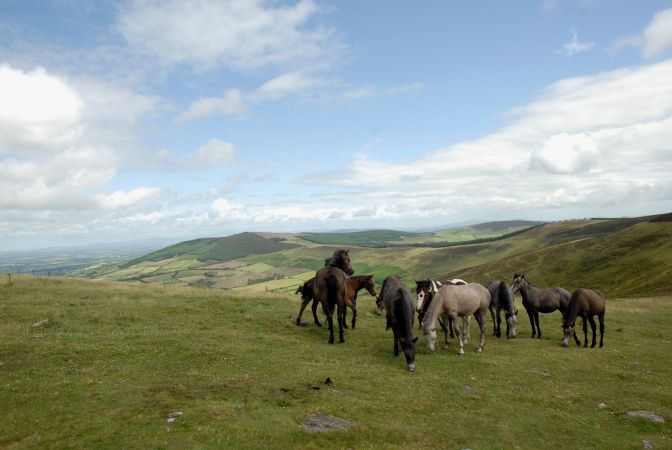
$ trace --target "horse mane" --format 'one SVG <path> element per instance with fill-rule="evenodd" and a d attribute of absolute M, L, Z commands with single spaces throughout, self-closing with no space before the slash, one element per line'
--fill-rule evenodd
<path fill-rule="evenodd" d="M 438 315 L 439 305 L 440 301 L 437 301 L 437 297 L 438 296 L 434 295 L 426 310 L 425 309 L 425 314 L 422 325 L 423 329 L 430 328 L 435 328 L 438 318 L 439 314 Z"/>
<path fill-rule="evenodd" d="M 515 306 L 512 294 L 510 289 L 508 285 L 504 281 L 500 281 L 497 291 L 498 293 L 498 300 L 500 304 L 504 306 L 507 311 L 511 311 L 512 315 L 515 311 Z"/>

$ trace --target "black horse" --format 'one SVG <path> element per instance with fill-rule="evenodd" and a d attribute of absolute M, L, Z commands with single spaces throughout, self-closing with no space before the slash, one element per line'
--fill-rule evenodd
<path fill-rule="evenodd" d="M 501 310 L 505 310 L 506 330 L 506 334 L 507 338 L 516 338 L 517 311 L 514 302 L 513 295 L 507 283 L 499 280 L 494 280 L 487 283 L 487 288 L 490 292 L 491 300 L 489 308 L 492 316 L 494 328 L 494 335 L 499 338 L 501 335 Z"/>
<path fill-rule="evenodd" d="M 379 309 L 385 308 L 387 323 L 386 330 L 392 327 L 394 338 L 394 356 L 398 358 L 400 345 L 405 357 L 408 371 L 415 371 L 415 344 L 418 338 L 413 338 L 412 333 L 414 314 L 414 310 L 410 293 L 397 276 L 388 276 L 384 281 L 377 302 Z"/>
<path fill-rule="evenodd" d="M 551 288 L 541 289 L 536 287 L 526 279 L 525 274 L 519 273 L 514 273 L 512 284 L 512 292 L 515 296 L 516 291 L 520 291 L 523 301 L 523 305 L 527 312 L 532 328 L 532 338 L 536 337 L 541 338 L 541 332 L 539 324 L 539 312 L 544 313 L 549 313 L 558 310 L 563 314 L 567 309 L 571 295 L 568 291 L 562 288 Z"/>
<path fill-rule="evenodd" d="M 328 262 L 328 266 L 317 271 L 313 288 L 315 298 L 322 304 L 323 310 L 327 317 L 329 328 L 329 344 L 334 344 L 333 318 L 332 317 L 334 309 L 337 309 L 337 316 L 339 328 L 339 343 L 345 343 L 343 331 L 345 320 L 344 313 L 346 305 L 346 276 L 354 273 L 351 263 L 348 250 L 337 249 L 331 258 Z"/>

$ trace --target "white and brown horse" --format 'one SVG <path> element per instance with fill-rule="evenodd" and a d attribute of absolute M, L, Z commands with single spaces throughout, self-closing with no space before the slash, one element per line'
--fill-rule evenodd
<path fill-rule="evenodd" d="M 433 295 L 433 300 L 423 320 L 423 333 L 428 347 L 431 352 L 436 351 L 436 323 L 439 317 L 443 316 L 452 319 L 455 333 L 459 340 L 460 347 L 457 354 L 464 355 L 464 338 L 457 325 L 458 316 L 464 319 L 472 315 L 476 318 L 480 331 L 480 342 L 476 351 L 481 353 L 485 340 L 485 324 L 486 316 L 490 303 L 490 293 L 485 287 L 476 283 L 464 285 L 442 285 Z"/>

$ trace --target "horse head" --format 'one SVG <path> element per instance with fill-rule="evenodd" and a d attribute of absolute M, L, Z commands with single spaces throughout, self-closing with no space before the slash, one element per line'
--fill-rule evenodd
<path fill-rule="evenodd" d="M 349 254 L 349 250 L 343 249 L 336 249 L 331 259 L 329 260 L 328 265 L 336 267 L 344 271 L 349 276 L 354 274 L 354 270 L 352 266 Z"/>
<path fill-rule="evenodd" d="M 423 325 L 423 332 L 426 343 L 428 348 L 430 352 L 435 352 L 436 350 L 436 344 L 437 338 L 436 331 L 435 327 L 434 329 L 425 328 Z"/>
<path fill-rule="evenodd" d="M 566 318 L 563 318 L 563 326 L 562 324 L 563 332 L 563 336 L 562 345 L 565 347 L 569 347 L 570 338 L 571 339 L 575 332 L 575 322 L 570 323 Z"/>
<path fill-rule="evenodd" d="M 528 284 L 524 273 L 514 273 L 511 288 L 512 294 L 516 295 L 514 294 L 517 292 L 522 288 L 524 284 Z"/>
<path fill-rule="evenodd" d="M 378 297 L 375 285 L 375 280 L 373 274 L 366 279 L 364 286 L 364 288 L 368 291 L 370 295 L 377 299 Z"/>
<path fill-rule="evenodd" d="M 417 297 L 416 310 L 418 313 L 422 313 L 423 307 L 426 301 L 429 301 L 428 297 L 430 296 L 429 290 L 430 288 L 431 280 L 428 279 L 424 280 L 416 281 L 416 291 Z"/>
<path fill-rule="evenodd" d="M 507 338 L 511 339 L 517 337 L 516 327 L 517 321 L 517 311 L 513 312 L 515 313 L 506 313 L 507 329 Z"/>

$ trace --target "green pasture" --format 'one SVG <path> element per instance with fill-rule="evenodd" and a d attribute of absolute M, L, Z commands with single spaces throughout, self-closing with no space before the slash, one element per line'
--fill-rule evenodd
<path fill-rule="evenodd" d="M 643 448 L 646 440 L 655 448 L 672 448 L 672 392 L 668 370 L 672 367 L 672 297 L 608 299 L 604 349 L 561 348 L 559 314 L 541 315 L 542 339 L 529 339 L 530 325 L 521 317 L 517 340 L 493 339 L 490 318 L 484 353 L 475 354 L 473 341 L 460 358 L 454 345 L 429 355 L 423 342 L 418 343 L 417 372 L 406 372 L 403 358 L 393 359 L 391 331 L 385 331 L 385 319 L 374 314 L 373 299 L 363 296 L 356 330 L 346 330 L 346 344 L 327 345 L 327 330 L 313 325 L 298 327 L 293 323 L 300 303 L 294 295 L 232 295 L 216 290 L 85 281 L 76 279 L 20 277 L 0 278 L 0 402 L 4 416 L 0 424 L 0 447 L 15 448 L 434 448 L 601 448 L 620 449 Z M 349 430 L 313 433 L 302 430 L 305 418 L 318 412 L 349 420 L 355 425 Z M 630 410 L 650 410 L 666 418 L 665 424 L 627 417 Z M 183 412 L 172 424 L 165 419 L 172 412 Z M 472 340 L 478 334 L 472 323 Z"/>

